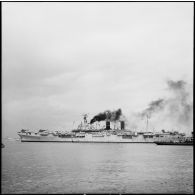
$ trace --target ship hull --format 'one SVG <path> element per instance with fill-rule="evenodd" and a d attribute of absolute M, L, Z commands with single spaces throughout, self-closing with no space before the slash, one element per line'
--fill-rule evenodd
<path fill-rule="evenodd" d="M 120 136 L 114 135 L 102 137 L 93 137 L 90 135 L 86 136 L 82 138 L 78 137 L 80 138 L 75 137 L 73 138 L 64 138 L 56 136 L 44 136 L 36 135 L 38 136 L 28 135 L 20 135 L 21 141 L 22 142 L 63 142 L 86 143 L 154 143 L 154 139 L 152 138 L 145 138 L 142 136 L 134 137 L 130 139 L 125 138 L 125 139 Z"/>

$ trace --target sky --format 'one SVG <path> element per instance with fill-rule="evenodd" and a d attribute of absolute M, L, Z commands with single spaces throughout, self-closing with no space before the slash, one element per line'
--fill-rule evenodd
<path fill-rule="evenodd" d="M 192 85 L 193 79 L 193 2 L 124 2 L 111 3 L 79 2 L 3 2 L 2 9 L 2 136 L 8 136 L 17 137 L 17 132 L 23 129 L 37 130 L 41 129 L 58 130 L 71 130 L 74 121 L 80 123 L 83 114 L 88 113 L 90 118 L 97 114 L 106 110 L 114 110 L 121 108 L 123 113 L 127 118 L 131 116 L 131 112 L 139 112 L 147 108 L 148 104 L 152 101 L 168 95 L 166 81 L 169 79 L 174 81 L 183 80 Z"/>

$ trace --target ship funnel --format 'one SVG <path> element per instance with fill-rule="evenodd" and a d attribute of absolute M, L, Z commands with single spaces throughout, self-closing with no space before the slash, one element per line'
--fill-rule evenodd
<path fill-rule="evenodd" d="M 123 121 L 121 121 L 121 130 L 124 130 L 125 128 L 125 122 Z"/>
<path fill-rule="evenodd" d="M 106 130 L 110 130 L 110 121 L 106 121 Z"/>

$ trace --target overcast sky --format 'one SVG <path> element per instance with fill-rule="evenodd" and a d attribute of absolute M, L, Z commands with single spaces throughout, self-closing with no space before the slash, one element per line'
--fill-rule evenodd
<path fill-rule="evenodd" d="M 193 79 L 193 2 L 170 3 L 132 3 L 128 2 L 124 3 L 67 3 L 63 2 L 53 3 L 46 2 L 42 3 L 29 2 L 23 3 L 8 3 L 4 2 L 2 8 L 2 111 L 3 136 L 12 136 L 17 137 L 17 132 L 24 127 L 33 130 L 43 129 L 58 130 L 70 130 L 74 121 L 80 122 L 83 113 L 89 113 L 90 118 L 99 113 L 108 109 L 113 110 L 121 108 L 124 114 L 128 117 L 131 112 L 143 110 L 153 100 L 166 96 L 166 80 L 184 80 L 192 85 Z"/>

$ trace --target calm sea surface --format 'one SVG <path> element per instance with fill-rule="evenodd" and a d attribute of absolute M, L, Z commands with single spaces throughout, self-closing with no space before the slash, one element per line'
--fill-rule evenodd
<path fill-rule="evenodd" d="M 6 147 L 2 149 L 2 193 L 193 193 L 193 146 L 160 146 L 153 144 L 126 144 L 86 143 L 22 143 L 19 141 L 3 141 Z"/>

